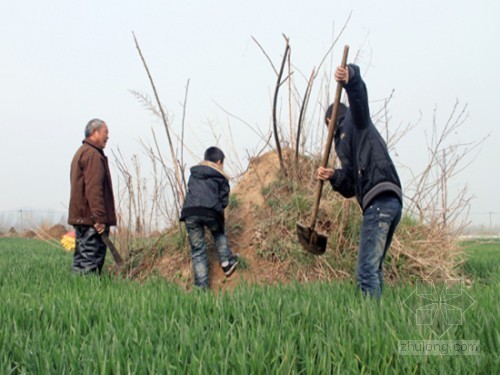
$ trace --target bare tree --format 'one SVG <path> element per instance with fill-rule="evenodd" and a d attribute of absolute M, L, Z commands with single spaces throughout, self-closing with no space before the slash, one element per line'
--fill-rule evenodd
<path fill-rule="evenodd" d="M 433 225 L 447 228 L 457 224 L 457 220 L 463 213 L 468 211 L 471 198 L 468 194 L 466 186 L 461 189 L 451 201 L 448 190 L 449 181 L 468 166 L 476 157 L 480 147 L 487 136 L 480 140 L 463 143 L 452 140 L 453 136 L 460 133 L 460 129 L 464 126 L 467 116 L 467 105 L 460 106 L 457 100 L 450 114 L 443 126 L 439 125 L 437 121 L 437 108 L 434 109 L 432 124 L 432 132 L 427 141 L 428 161 L 423 171 L 419 174 L 413 176 L 413 182 L 407 189 L 410 203 L 407 210 L 416 215 L 420 221 L 426 221 Z M 463 228 L 463 224 L 458 224 L 459 228 Z"/>

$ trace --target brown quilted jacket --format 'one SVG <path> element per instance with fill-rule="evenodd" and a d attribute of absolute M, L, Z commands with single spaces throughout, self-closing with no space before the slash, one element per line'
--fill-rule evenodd
<path fill-rule="evenodd" d="M 71 164 L 71 171 L 70 175 L 71 187 L 68 222 L 70 225 L 92 225 L 96 223 L 110 225 L 116 225 L 116 217 L 111 177 L 107 158 L 102 150 L 87 140 L 84 140 L 82 145 L 75 154 Z"/>

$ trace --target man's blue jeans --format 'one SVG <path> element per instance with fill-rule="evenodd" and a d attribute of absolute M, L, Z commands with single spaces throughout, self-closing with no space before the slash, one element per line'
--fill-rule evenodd
<path fill-rule="evenodd" d="M 220 263 L 230 261 L 231 257 L 231 252 L 229 248 L 223 226 L 221 226 L 217 219 L 206 216 L 190 216 L 185 219 L 186 226 L 190 243 L 194 274 L 194 280 L 195 286 L 202 288 L 208 288 L 209 284 L 209 276 L 204 226 L 206 226 L 211 232 L 214 239 L 217 255 Z"/>
<path fill-rule="evenodd" d="M 357 267 L 357 284 L 365 296 L 368 292 L 373 297 L 380 298 L 382 292 L 383 282 L 383 262 L 389 247 L 391 243 L 394 232 L 401 218 L 402 206 L 400 201 L 396 196 L 385 194 L 375 198 L 365 210 L 363 214 L 363 219 L 361 228 Z"/>

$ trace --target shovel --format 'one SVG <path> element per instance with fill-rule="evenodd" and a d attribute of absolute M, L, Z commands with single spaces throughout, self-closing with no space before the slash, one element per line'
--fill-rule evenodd
<path fill-rule="evenodd" d="M 326 234 L 322 234 L 315 231 L 316 222 L 324 181 L 319 179 L 315 194 L 313 211 L 310 224 L 308 226 L 297 223 L 297 235 L 300 243 L 305 250 L 315 255 L 321 255 L 325 252 L 328 238 Z M 321 166 L 325 169 L 327 166 L 333 140 L 334 132 L 334 128 L 338 115 L 338 111 L 342 89 L 341 83 L 337 83 L 332 116 L 330 119 L 328 129 L 328 135 L 325 148 Z M 345 45 L 341 66 L 345 69 L 348 54 L 349 46 Z"/>
<path fill-rule="evenodd" d="M 115 262 L 119 267 L 123 264 L 123 260 L 114 244 L 111 241 L 107 233 L 103 233 L 102 232 L 101 237 L 104 243 L 109 249 Z"/>

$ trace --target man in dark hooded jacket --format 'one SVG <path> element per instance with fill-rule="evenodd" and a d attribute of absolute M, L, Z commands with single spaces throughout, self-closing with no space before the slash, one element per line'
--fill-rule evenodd
<path fill-rule="evenodd" d="M 188 190 L 181 213 L 180 220 L 185 222 L 189 238 L 193 265 L 195 286 L 204 289 L 208 288 L 209 284 L 207 257 L 204 228 L 207 227 L 212 232 L 219 261 L 226 276 L 231 276 L 238 263 L 237 257 L 232 254 L 228 245 L 224 227 L 224 209 L 228 206 L 230 188 L 228 178 L 223 172 L 224 154 L 218 147 L 210 147 L 205 151 L 204 160 L 198 165 L 191 168 L 191 175 L 188 182 Z"/>
<path fill-rule="evenodd" d="M 338 67 L 335 73 L 335 80 L 342 84 L 348 96 L 349 108 L 342 104 L 339 106 L 338 117 L 334 133 L 335 149 L 342 168 L 333 169 L 320 167 L 317 174 L 320 179 L 330 181 L 333 189 L 348 199 L 355 196 L 363 212 L 357 266 L 357 282 L 362 291 L 376 297 L 381 297 L 383 278 L 383 262 L 395 231 L 401 217 L 402 205 L 402 195 L 401 184 L 395 167 L 389 155 L 386 144 L 372 122 L 369 111 L 367 89 L 361 77 L 359 67 L 350 63 L 346 68 Z M 331 104 L 326 113 L 324 121 L 328 124 L 334 108 Z"/>

